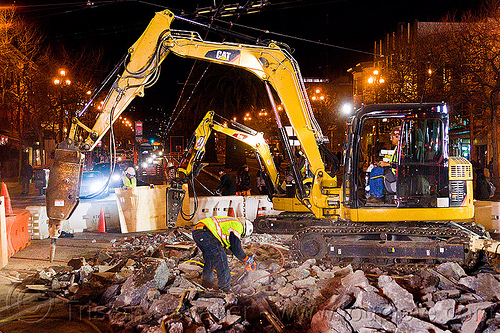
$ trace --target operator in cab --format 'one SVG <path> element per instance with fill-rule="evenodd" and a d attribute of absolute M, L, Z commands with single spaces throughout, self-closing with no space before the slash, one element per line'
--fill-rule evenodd
<path fill-rule="evenodd" d="M 370 195 L 366 203 L 383 203 L 384 191 L 385 186 L 384 182 L 389 183 L 391 188 L 395 191 L 396 177 L 395 175 L 396 171 L 391 168 L 391 163 L 396 162 L 396 153 L 401 131 L 401 126 L 395 126 L 391 131 L 389 135 L 391 143 L 394 148 L 392 155 L 388 156 L 385 156 L 384 160 L 375 163 L 376 167 L 370 170 L 370 178 L 369 182 L 370 188 Z"/>
<path fill-rule="evenodd" d="M 201 285 L 207 288 L 214 288 L 214 283 L 213 270 L 216 270 L 217 276 L 218 288 L 223 291 L 230 291 L 231 276 L 225 249 L 230 249 L 233 254 L 240 260 L 247 265 L 247 270 L 255 270 L 256 266 L 253 256 L 246 255 L 241 245 L 241 237 L 249 236 L 253 230 L 253 226 L 251 222 L 243 218 L 239 218 L 222 216 L 213 216 L 200 220 L 194 227 L 192 232 L 193 238 L 198 247 L 202 251 L 204 263 Z"/>
<path fill-rule="evenodd" d="M 137 181 L 135 169 L 132 167 L 128 167 L 125 171 L 122 176 L 123 186 L 124 189 L 132 188 L 137 186 Z"/>

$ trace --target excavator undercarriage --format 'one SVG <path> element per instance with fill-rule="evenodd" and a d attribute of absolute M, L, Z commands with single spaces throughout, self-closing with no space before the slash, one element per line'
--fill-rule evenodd
<path fill-rule="evenodd" d="M 433 265 L 440 262 L 453 261 L 459 263 L 465 267 L 471 267 L 475 265 L 479 257 L 476 252 L 472 252 L 469 246 L 472 234 L 484 237 L 488 236 L 481 227 L 472 223 L 463 224 L 459 226 L 454 223 L 432 222 L 410 222 L 403 225 L 399 223 L 354 223 L 346 221 L 342 222 L 337 221 L 328 226 L 317 226 L 304 229 L 293 235 L 292 252 L 297 260 L 313 259 L 325 259 L 335 262 L 341 262 L 351 261 L 358 264 L 369 263 L 383 266 L 392 265 L 403 265 L 410 270 L 414 267 L 420 267 L 424 265 Z"/>

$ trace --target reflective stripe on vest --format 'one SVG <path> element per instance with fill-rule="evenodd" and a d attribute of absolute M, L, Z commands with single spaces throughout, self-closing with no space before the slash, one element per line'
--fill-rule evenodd
<path fill-rule="evenodd" d="M 221 243 L 225 248 L 230 248 L 229 236 L 232 231 L 238 238 L 241 238 L 241 234 L 243 233 L 243 227 L 239 220 L 233 217 L 213 216 L 215 217 L 208 217 L 199 221 L 199 222 L 204 224 L 211 232 Z"/>

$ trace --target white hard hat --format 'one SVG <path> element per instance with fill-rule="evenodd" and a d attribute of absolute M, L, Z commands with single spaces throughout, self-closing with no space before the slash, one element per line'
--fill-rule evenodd
<path fill-rule="evenodd" d="M 253 230 L 253 223 L 245 218 L 243 217 L 237 217 L 236 219 L 238 220 L 243 227 L 244 228 L 243 231 L 242 236 L 248 236 L 252 234 Z"/>
<path fill-rule="evenodd" d="M 135 169 L 132 167 L 128 167 L 125 172 L 127 174 L 132 175 L 130 176 L 135 176 L 136 174 Z"/>

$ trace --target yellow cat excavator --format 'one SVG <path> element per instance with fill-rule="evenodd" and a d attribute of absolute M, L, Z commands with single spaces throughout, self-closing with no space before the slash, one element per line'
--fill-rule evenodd
<path fill-rule="evenodd" d="M 46 200 L 53 258 L 60 222 L 69 218 L 79 201 L 79 192 L 84 154 L 92 150 L 114 122 L 136 96 L 142 97 L 146 88 L 155 83 L 159 75 L 160 65 L 168 54 L 240 68 L 255 74 L 265 85 L 288 161 L 295 188 L 293 196 L 274 196 L 273 201 L 274 208 L 285 212 L 277 216 L 255 220 L 260 231 L 295 231 L 294 253 L 300 258 L 320 258 L 368 260 L 384 263 L 402 262 L 413 263 L 453 260 L 463 263 L 474 261 L 478 249 L 490 246 L 492 241 L 481 229 L 470 223 L 457 223 L 453 222 L 472 218 L 474 210 L 472 196 L 472 166 L 466 159 L 448 156 L 448 111 L 444 103 L 370 105 L 361 109 L 350 120 L 345 147 L 341 187 L 336 179 L 340 163 L 327 147 L 328 142 L 313 114 L 298 64 L 284 45 L 274 42 L 265 43 L 257 40 L 257 45 L 211 42 L 203 40 L 197 32 L 173 30 L 171 25 L 175 18 L 200 26 L 204 25 L 175 15 L 167 9 L 156 14 L 142 35 L 129 50 L 121 75 L 117 75 L 119 67 L 110 74 L 116 78 L 106 97 L 102 111 L 92 129 L 75 118 L 66 141 L 59 145 L 55 154 L 55 162 L 51 168 Z M 375 205 L 368 200 L 370 190 L 368 165 L 377 158 L 378 150 L 393 149 L 392 168 L 395 180 L 384 190 L 382 199 Z M 272 89 L 277 95 L 305 155 L 310 175 L 303 175 L 294 158 L 288 137 L 277 109 Z M 167 194 L 167 201 L 173 208 L 184 195 L 181 188 L 173 186 Z M 400 126 L 401 134 L 397 147 L 385 147 L 390 141 L 387 136 L 392 126 Z"/>

